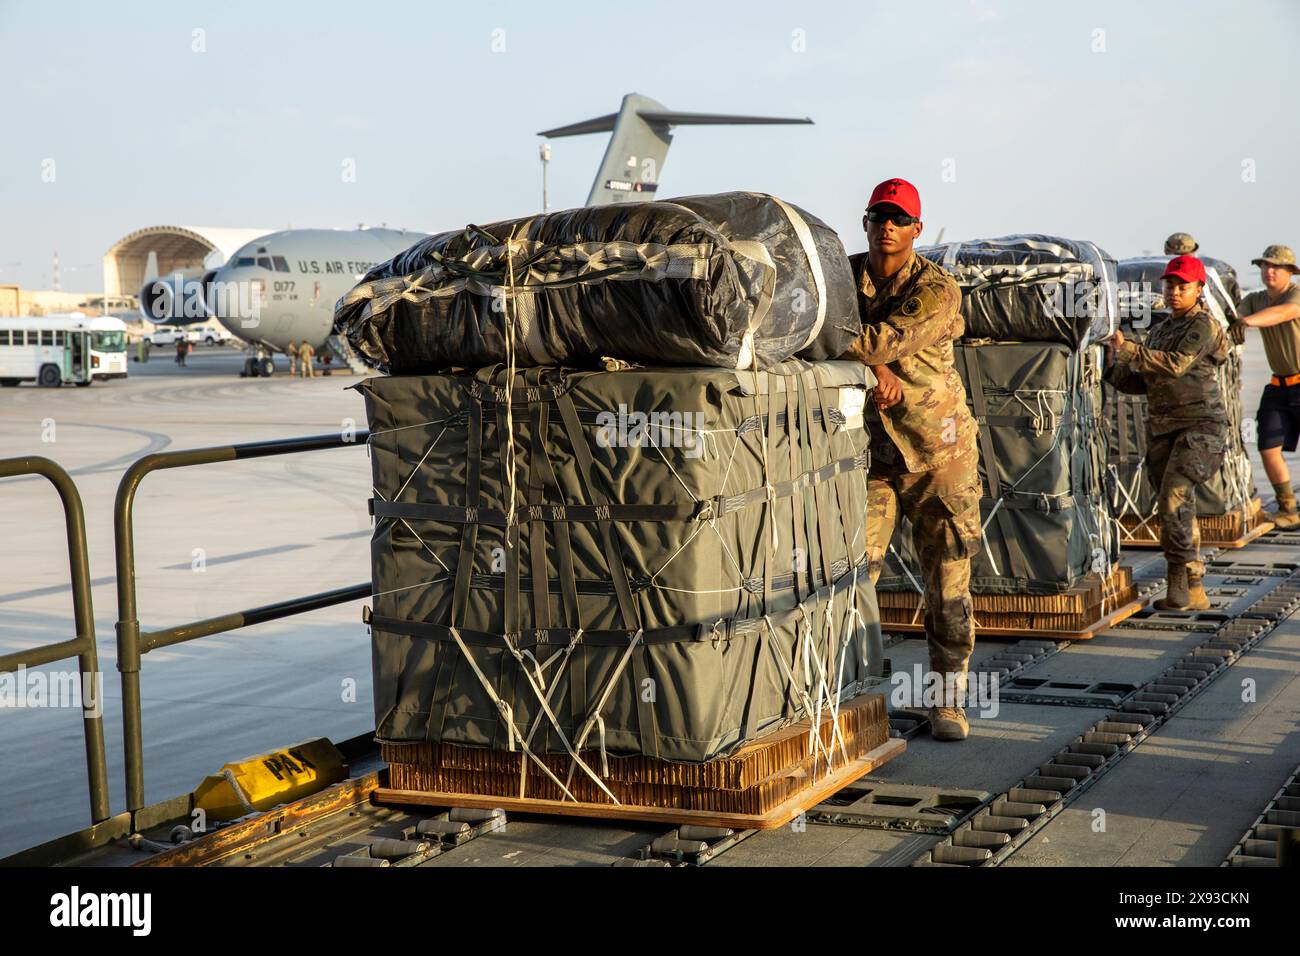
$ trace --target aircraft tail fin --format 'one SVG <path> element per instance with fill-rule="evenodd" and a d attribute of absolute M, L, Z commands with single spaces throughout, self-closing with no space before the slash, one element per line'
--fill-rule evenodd
<path fill-rule="evenodd" d="M 672 140 L 672 127 L 683 125 L 741 125 L 812 124 L 810 118 L 789 118 L 672 111 L 650 98 L 637 94 L 626 94 L 619 112 L 542 132 L 537 135 L 552 138 L 600 132 L 612 133 L 586 204 L 597 205 L 652 199 L 658 187 L 660 173 Z"/>

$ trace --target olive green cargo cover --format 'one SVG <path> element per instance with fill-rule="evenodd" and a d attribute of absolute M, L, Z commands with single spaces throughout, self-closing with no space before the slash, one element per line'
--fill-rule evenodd
<path fill-rule="evenodd" d="M 1108 573 L 1119 558 L 1119 536 L 1105 494 L 1105 435 L 1101 420 L 1101 347 L 1093 346 L 1080 350 L 1052 342 L 998 343 L 966 341 L 955 347 L 955 360 L 980 430 L 979 469 L 983 492 L 981 502 L 983 538 L 980 552 L 972 559 L 972 594 L 1053 594 L 1072 588 L 1088 572 Z M 910 523 L 902 521 L 878 586 L 880 590 L 915 590 L 921 577 L 910 541 Z"/>
<path fill-rule="evenodd" d="M 791 361 L 761 373 L 720 369 L 520 370 L 507 400 L 504 372 L 372 378 L 359 384 L 367 404 L 373 472 L 373 659 L 377 736 L 384 741 L 441 741 L 542 753 L 586 748 L 701 762 L 857 694 L 883 668 L 878 609 L 865 569 L 864 528 L 867 449 L 861 415 L 871 375 L 860 363 Z"/>

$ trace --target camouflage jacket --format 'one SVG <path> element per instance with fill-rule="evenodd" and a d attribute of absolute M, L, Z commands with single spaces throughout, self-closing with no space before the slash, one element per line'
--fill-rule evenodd
<path fill-rule="evenodd" d="M 1116 352 L 1116 361 L 1106 372 L 1105 379 L 1121 391 L 1146 394 L 1148 398 L 1148 432 L 1153 435 L 1161 435 L 1207 421 L 1224 422 L 1229 421 L 1218 376 L 1218 367 L 1226 361 L 1232 348 L 1223 329 L 1206 311 L 1198 307 L 1182 318 L 1169 314 L 1154 326 L 1142 344 L 1126 339 Z"/>
<path fill-rule="evenodd" d="M 876 418 L 901 453 L 909 472 L 930 471 L 966 455 L 975 456 L 978 428 L 966 404 L 966 391 L 954 365 L 954 343 L 965 330 L 960 310 L 961 292 L 952 276 L 937 265 L 914 253 L 904 266 L 878 290 L 872 280 L 866 255 L 861 257 L 858 301 L 863 332 L 843 357 L 857 359 L 867 365 L 886 365 L 900 380 L 902 401 L 881 412 L 868 401 L 867 418 Z"/>

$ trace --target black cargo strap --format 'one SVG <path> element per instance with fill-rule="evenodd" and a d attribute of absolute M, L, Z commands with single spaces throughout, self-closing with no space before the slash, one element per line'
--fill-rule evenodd
<path fill-rule="evenodd" d="M 470 580 L 478 530 L 477 525 L 467 524 L 462 528 L 461 544 L 456 565 L 450 619 L 453 625 L 463 623 L 470 591 Z M 467 464 L 465 488 L 465 502 L 478 503 L 480 496 L 482 433 L 482 412 L 478 404 L 472 403 L 468 409 L 467 432 Z M 434 708 L 430 708 L 427 731 L 428 739 L 441 739 L 450 708 L 451 698 L 450 690 L 461 662 L 453 656 L 449 661 L 445 655 L 439 662 L 431 700 L 444 700 L 438 718 L 437 729 L 434 725 Z"/>
<path fill-rule="evenodd" d="M 849 513 L 846 507 L 846 497 L 837 481 L 833 486 L 845 548 L 844 553 L 847 558 L 851 558 L 854 552 L 853 541 L 858 531 L 865 531 L 865 500 L 861 523 L 856 521 L 858 517 Z M 817 397 L 829 455 L 833 446 L 834 438 L 831 428 L 834 417 L 831 412 L 839 409 L 828 409 L 824 407 L 821 371 L 814 366 L 812 373 L 817 386 L 814 391 Z M 865 467 L 869 468 L 870 460 L 869 441 L 863 455 L 867 459 Z M 842 413 L 839 420 L 844 421 Z M 863 546 L 865 554 L 865 536 Z"/>
<path fill-rule="evenodd" d="M 595 504 L 591 505 L 529 504 L 515 511 L 519 520 L 529 522 L 634 522 L 709 521 L 768 501 L 768 491 L 760 488 L 735 495 L 714 497 L 681 504 Z M 369 502 L 370 514 L 380 518 L 400 518 L 438 521 L 455 524 L 477 524 L 506 527 L 507 513 L 499 508 L 484 508 L 414 502 L 393 502 L 373 499 Z M 869 453 L 864 451 L 858 455 L 832 462 L 816 470 L 802 474 L 796 480 L 774 483 L 773 498 L 789 497 L 804 489 L 813 487 L 847 472 L 866 469 L 869 465 Z"/>
<path fill-rule="evenodd" d="M 1001 500 L 1001 509 L 1037 511 L 1041 513 L 1049 514 L 1087 506 L 1085 502 L 1081 503 L 1075 495 L 1054 496 L 1043 494 L 1007 492 Z M 981 498 L 981 503 L 990 506 L 996 505 L 996 499 Z"/>
<path fill-rule="evenodd" d="M 988 496 L 993 502 L 992 516 L 997 519 L 1000 532 L 1010 555 L 1011 561 L 1019 567 L 1027 567 L 1026 559 L 1014 530 L 1010 525 L 1009 518 L 1001 509 L 1007 506 L 1004 497 L 1006 490 L 1000 477 L 999 460 L 993 440 L 991 429 L 980 427 L 978 431 L 981 453 L 984 466 Z M 974 346 L 957 346 L 967 371 L 967 390 L 973 405 L 976 418 L 988 420 L 988 409 L 980 368 Z M 987 537 L 980 529 L 986 550 L 992 559 Z"/>
<path fill-rule="evenodd" d="M 812 567 L 808 555 L 808 547 L 805 535 L 806 509 L 801 495 L 798 501 L 792 502 L 791 519 L 795 552 L 791 554 L 791 565 L 795 582 L 795 594 L 797 601 L 816 587 L 800 581 L 800 573 L 811 573 Z M 800 474 L 802 466 L 798 451 L 799 444 L 796 433 L 797 415 L 794 393 L 792 389 L 785 389 L 786 407 L 785 424 L 789 457 L 789 472 L 791 476 Z M 794 559 L 796 553 L 804 556 L 802 568 Z M 775 402 L 776 396 L 771 396 L 770 400 Z"/>
<path fill-rule="evenodd" d="M 599 508 L 612 508 L 591 479 L 594 469 L 594 462 L 585 436 L 577 419 L 574 403 L 569 396 L 565 396 L 556 403 L 578 465 L 578 473 L 584 492 L 584 497 Z M 627 575 L 620 548 L 614 539 L 611 518 L 597 518 L 598 525 L 607 564 L 614 584 L 624 626 L 634 631 L 640 629 L 640 614 L 633 600 L 627 580 Z"/>
<path fill-rule="evenodd" d="M 534 614 L 537 625 L 543 629 L 552 626 L 551 611 L 546 581 L 547 575 L 546 556 L 547 552 L 546 533 L 546 523 L 539 520 L 531 520 L 528 526 L 528 536 L 531 570 Z M 541 452 L 549 419 L 549 404 L 538 403 L 531 406 L 529 417 L 529 471 L 526 500 L 529 508 L 539 506 L 543 500 Z M 540 371 L 534 370 L 525 376 L 526 384 L 530 375 L 540 378 Z"/>
<path fill-rule="evenodd" d="M 843 574 L 829 587 L 821 587 L 797 605 L 787 610 L 757 617 L 723 619 L 713 623 L 674 626 L 642 631 L 641 642 L 648 645 L 680 643 L 710 643 L 717 647 L 729 645 L 732 641 L 754 637 L 769 624 L 779 626 L 805 616 L 833 595 L 838 595 L 869 579 L 865 562 Z M 625 648 L 637 632 L 625 629 L 585 630 L 570 628 L 524 629 L 504 636 L 508 645 L 520 651 L 537 647 L 566 647 L 577 637 L 576 646 Z M 375 630 L 438 641 L 455 641 L 453 630 L 467 646 L 503 648 L 503 634 L 499 632 L 486 632 L 423 622 L 408 621 L 373 614 L 368 607 L 363 609 L 363 621 Z"/>

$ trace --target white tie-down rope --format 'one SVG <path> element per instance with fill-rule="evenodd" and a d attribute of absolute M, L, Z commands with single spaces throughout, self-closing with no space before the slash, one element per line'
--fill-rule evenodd
<path fill-rule="evenodd" d="M 833 623 L 836 593 L 832 586 L 823 614 L 824 627 L 826 642 L 826 663 L 818 657 L 814 660 L 818 669 L 819 691 L 818 709 L 820 714 L 822 701 L 824 698 L 832 720 L 832 749 L 838 739 L 840 750 L 846 763 L 848 762 L 847 749 L 838 725 L 839 707 L 839 697 L 843 684 L 836 684 L 836 692 L 832 697 L 828 673 L 828 665 L 834 662 L 837 634 Z M 853 581 L 856 585 L 857 567 L 853 571 Z M 808 633 L 811 640 L 811 625 Z M 827 771 L 831 769 L 828 761 Z"/>
<path fill-rule="evenodd" d="M 791 702 L 798 708 L 802 701 L 803 712 L 808 714 L 810 721 L 816 709 L 807 691 L 807 684 L 801 685 L 795 676 L 792 668 L 778 648 L 774 655 L 784 671 L 790 687 L 791 694 L 797 694 L 797 698 Z M 819 724 L 814 721 L 810 732 L 809 749 L 816 760 L 818 751 L 825 755 L 829 767 L 832 757 L 821 740 Z M 775 645 L 777 631 L 769 616 L 765 615 L 764 620 Z M 792 647 L 798 656 L 802 648 L 802 644 L 797 633 Z M 807 682 L 811 683 L 810 673 Z M 807 669 L 807 660 L 804 667 Z"/>
<path fill-rule="evenodd" d="M 449 631 L 489 697 L 506 723 L 508 734 L 508 751 L 516 751 L 516 740 L 521 750 L 530 759 L 557 785 L 568 799 L 578 802 L 566 785 L 560 781 L 545 763 L 534 754 L 515 724 L 512 706 L 498 695 L 477 664 L 455 627 L 449 627 Z"/>
<path fill-rule="evenodd" d="M 368 443 L 378 436 L 408 429 L 425 427 L 431 425 L 444 424 L 449 422 L 451 417 L 439 419 L 386 429 L 370 431 L 367 441 Z"/>
<path fill-rule="evenodd" d="M 888 547 L 888 551 L 894 555 L 897 561 L 914 590 L 923 597 L 925 593 L 924 588 L 912 573 L 903 559 L 892 543 Z M 915 611 L 911 623 L 913 625 L 917 624 L 924 608 L 924 602 L 919 602 Z"/>
<path fill-rule="evenodd" d="M 422 587 L 427 587 L 446 582 L 451 579 L 447 576 L 438 576 L 427 581 L 419 582 L 415 584 L 397 587 L 381 591 L 373 591 L 371 597 L 377 597 Z"/>
<path fill-rule="evenodd" d="M 615 804 L 620 803 L 612 792 L 581 758 L 576 749 L 571 745 L 549 703 L 549 697 L 533 678 L 524 660 L 523 654 L 511 643 L 506 635 L 502 635 L 503 642 L 517 662 L 540 705 L 542 713 L 546 716 L 573 762 L 570 773 L 570 783 L 572 779 L 572 767 L 575 766 L 583 771 Z M 526 776 L 526 764 L 521 762 L 521 798 L 525 796 L 524 791 Z M 529 738 L 521 735 L 521 745 L 528 754 Z M 606 777 L 609 772 L 605 763 L 603 741 L 602 742 L 602 768 Z M 568 649 L 570 653 L 577 640 L 576 635 Z M 559 686 L 557 680 L 551 687 Z"/>
<path fill-rule="evenodd" d="M 607 759 L 605 726 L 602 712 L 608 699 L 636 649 L 642 642 L 644 634 L 643 629 L 638 629 L 630 639 L 628 645 L 602 691 L 593 710 L 581 728 L 573 746 L 575 750 L 580 751 L 593 728 L 597 729 L 598 735 L 602 775 L 607 777 L 609 773 Z M 568 780 L 572 781 L 576 767 L 571 763 L 568 774 Z"/>
<path fill-rule="evenodd" d="M 434 440 L 425 451 L 421 458 L 412 469 L 406 480 L 401 485 L 393 497 L 394 501 L 398 500 L 407 487 L 423 465 L 442 437 L 446 432 L 449 426 L 445 425 Z"/>

